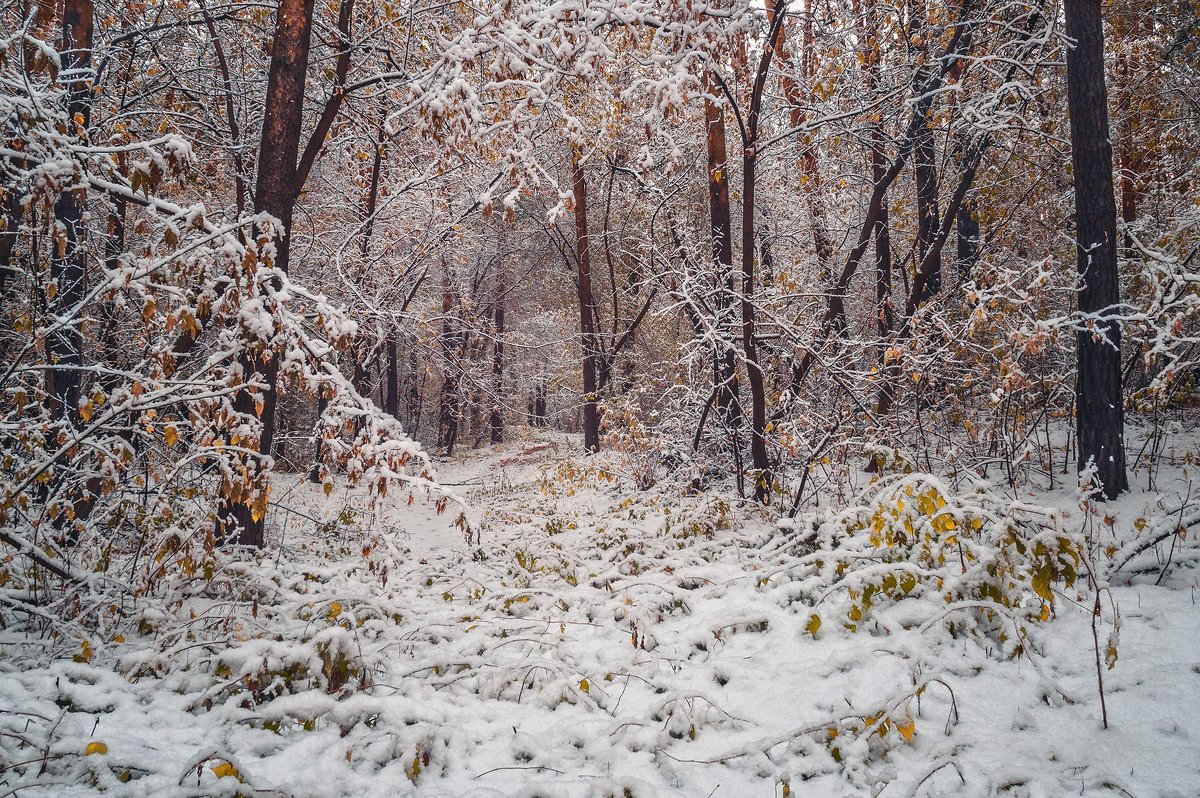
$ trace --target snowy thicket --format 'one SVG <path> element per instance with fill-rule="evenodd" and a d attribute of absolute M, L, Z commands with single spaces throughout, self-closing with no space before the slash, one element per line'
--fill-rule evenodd
<path fill-rule="evenodd" d="M 1138 0 L 960 1 L 510 0 L 424 5 L 406 0 L 21 1 L 0 6 L 0 796 L 658 795 L 1200 795 L 1200 619 L 1195 608 L 1200 527 L 1196 409 L 1200 404 L 1200 25 L 1194 8 Z"/>
<path fill-rule="evenodd" d="M 275 552 L 220 560 L 220 574 L 198 591 L 180 586 L 141 606 L 139 628 L 112 639 L 94 635 L 89 655 L 26 671 L 44 656 L 40 639 L 9 629 L 0 687 L 5 786 L 21 795 L 89 794 L 488 795 L 900 794 L 1187 794 L 1199 785 L 1193 724 L 1199 618 L 1188 594 L 1195 572 L 1185 567 L 1156 587 L 1160 562 L 1118 565 L 1142 498 L 1122 502 L 1109 526 L 1069 491 L 1044 495 L 1040 506 L 972 481 L 955 484 L 914 473 L 867 481 L 846 510 L 829 507 L 781 524 L 717 497 L 683 497 L 659 490 L 632 496 L 616 462 L 583 464 L 545 436 L 443 469 L 471 498 L 479 535 L 470 542 L 449 521 L 421 503 L 373 516 L 361 490 L 335 502 L 301 483 L 290 489 L 294 511 L 274 510 Z M 1108 588 L 1100 605 L 1098 653 L 1092 637 L 1090 571 Z M 1102 730 L 1096 656 L 1102 657 L 1109 730 Z M 1180 543 L 1174 562 L 1194 562 L 1198 550 Z"/>

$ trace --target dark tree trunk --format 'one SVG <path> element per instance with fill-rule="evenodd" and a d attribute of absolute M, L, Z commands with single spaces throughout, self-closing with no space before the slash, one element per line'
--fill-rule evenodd
<path fill-rule="evenodd" d="M 399 419 L 399 384 L 398 349 L 396 333 L 394 331 L 388 334 L 386 345 L 386 354 L 387 362 L 386 367 L 384 405 L 385 412 L 394 418 Z"/>
<path fill-rule="evenodd" d="M 505 298 L 507 290 L 505 266 L 503 256 L 498 265 L 495 302 L 493 314 L 494 332 L 492 374 L 493 372 L 493 392 L 491 412 L 489 418 L 490 438 L 491 444 L 501 444 L 504 438 L 504 424 L 503 407 L 505 399 L 503 378 L 505 318 Z"/>
<path fill-rule="evenodd" d="M 919 133 L 914 151 L 914 171 L 916 187 L 918 222 L 917 246 L 918 262 L 924 262 L 931 249 L 932 242 L 940 227 L 939 204 L 933 133 L 927 122 Z M 930 270 L 922 302 L 941 291 L 941 256 L 937 255 L 931 259 Z"/>
<path fill-rule="evenodd" d="M 782 29 L 782 16 L 776 15 L 772 22 L 768 44 L 761 57 L 756 72 L 746 122 L 743 144 L 743 198 L 741 250 L 742 278 L 742 339 L 751 397 L 751 455 L 755 476 L 755 499 L 762 503 L 769 503 L 773 478 L 766 442 L 766 425 L 767 421 L 765 377 L 758 359 L 753 295 L 755 284 L 755 181 L 756 177 L 759 115 L 772 55 Z"/>
<path fill-rule="evenodd" d="M 414 436 L 419 433 L 421 416 L 423 407 L 422 396 L 422 388 L 424 380 L 425 372 L 419 369 L 416 347 L 412 346 L 409 352 L 408 389 L 408 396 L 406 412 L 407 422 Z"/>
<path fill-rule="evenodd" d="M 443 326 L 441 340 L 443 360 L 443 374 L 439 420 L 439 446 L 444 449 L 447 455 L 451 455 L 457 438 L 461 412 L 459 394 L 459 369 L 456 361 L 459 349 L 459 330 L 454 315 L 457 303 L 447 268 L 443 276 Z"/>
<path fill-rule="evenodd" d="M 15 249 L 23 216 L 23 207 L 21 202 L 20 189 L 14 182 L 5 188 L 3 221 L 4 229 L 0 231 L 0 302 L 5 301 L 15 279 L 14 259 Z"/>
<path fill-rule="evenodd" d="M 957 242 L 957 266 L 961 281 L 972 279 L 974 268 L 978 261 L 981 248 L 981 227 L 976 214 L 976 206 L 974 198 L 968 197 L 961 205 L 956 216 Z"/>
<path fill-rule="evenodd" d="M 918 129 L 913 152 L 914 174 L 918 228 L 917 235 L 917 264 L 924 264 L 940 227 L 938 185 L 935 160 L 936 150 L 932 125 L 932 105 L 927 103 L 922 122 Z M 929 48 L 924 42 L 927 35 L 925 0 L 913 0 L 911 4 L 911 36 L 921 38 L 920 52 L 924 64 L 928 63 L 930 56 Z M 918 298 L 918 305 L 940 291 L 942 281 L 940 252 L 929 260 L 929 269 L 924 291 Z M 924 82 L 929 67 L 921 66 L 919 82 Z"/>
<path fill-rule="evenodd" d="M 599 430 L 600 418 L 598 403 L 598 363 L 599 357 L 594 325 L 596 312 L 591 283 L 591 261 L 588 229 L 586 180 L 580 152 L 572 147 L 572 172 L 577 251 L 577 284 L 582 354 L 583 392 L 583 426 L 585 450 L 594 453 L 600 450 Z"/>
<path fill-rule="evenodd" d="M 56 292 L 51 303 L 60 317 L 70 317 L 64 326 L 57 327 L 47 337 L 47 346 L 53 365 L 47 372 L 47 388 L 52 420 L 74 425 L 80 421 L 78 405 L 83 361 L 83 345 L 80 327 L 85 284 L 85 254 L 82 241 L 84 204 L 76 192 L 67 189 L 57 200 L 54 211 L 56 224 L 63 238 L 52 245 L 51 276 Z M 91 58 L 93 31 L 93 3 L 89 0 L 65 0 L 62 22 L 62 53 L 64 78 L 68 80 L 68 117 L 78 135 L 85 137 L 89 126 L 92 103 Z"/>
<path fill-rule="evenodd" d="M 268 212 L 281 222 L 283 228 L 275 240 L 275 266 L 285 273 L 288 269 L 291 224 L 297 188 L 296 168 L 303 117 L 304 92 L 310 44 L 314 0 L 281 0 L 277 12 L 273 51 L 269 70 L 254 200 L 256 212 Z M 242 390 L 234 401 L 235 409 L 246 415 L 257 413 L 257 401 L 262 400 L 261 422 L 262 426 L 257 448 L 263 458 L 271 455 L 275 436 L 276 383 L 279 359 L 267 351 L 264 364 L 251 357 L 242 357 L 241 366 L 247 379 L 258 370 L 267 386 L 261 397 Z M 237 544 L 261 547 L 265 541 L 265 513 L 255 512 L 250 504 L 236 500 L 222 514 L 220 539 L 236 538 Z"/>
<path fill-rule="evenodd" d="M 889 336 L 894 328 L 894 308 L 892 298 L 892 272 L 889 213 L 886 191 L 881 198 L 880 207 L 874 229 L 875 287 L 877 318 L 877 329 L 882 343 Z M 882 131 L 876 126 L 871 160 L 873 180 L 879 183 L 884 179 L 885 170 L 882 136 Z M 878 358 L 882 361 L 886 345 L 881 344 Z"/>
<path fill-rule="evenodd" d="M 314 458 L 309 470 L 309 482 L 316 483 L 321 483 L 321 464 L 324 457 L 324 440 L 322 434 L 317 434 L 314 443 Z M 328 402 L 322 390 L 318 395 L 316 413 L 316 419 L 318 426 L 328 406 Z"/>
<path fill-rule="evenodd" d="M 1077 414 L 1078 468 L 1082 470 L 1093 462 L 1105 496 L 1112 499 L 1128 488 L 1123 437 L 1123 406 L 1119 323 L 1106 316 L 1115 311 L 1120 300 L 1116 256 L 1116 211 L 1105 77 L 1103 29 L 1100 0 L 1067 0 L 1065 4 L 1066 32 L 1077 43 L 1067 53 L 1067 89 L 1070 118 L 1073 173 L 1076 209 L 1077 267 L 1084 284 L 1079 296 L 1079 311 L 1095 321 L 1095 329 L 1081 331 L 1077 337 Z"/>
<path fill-rule="evenodd" d="M 531 426 L 540 428 L 547 426 L 547 387 L 544 378 L 538 380 L 534 388 L 534 393 L 531 405 Z"/>
<path fill-rule="evenodd" d="M 736 353 L 733 343 L 736 337 L 736 324 L 731 314 L 734 294 L 734 279 L 731 220 L 724 115 L 722 107 L 709 99 L 704 104 L 706 127 L 709 208 L 710 212 L 712 262 L 716 266 L 718 287 L 716 324 L 720 337 L 713 354 L 714 364 L 714 387 L 719 420 L 727 431 L 735 430 L 741 421 L 740 387 L 737 380 Z M 712 73 L 707 72 L 708 91 L 715 94 L 718 90 Z"/>
<path fill-rule="evenodd" d="M 882 366 L 887 348 L 886 340 L 894 328 L 894 309 L 892 301 L 892 272 L 888 202 L 885 194 L 881 199 L 879 212 L 873 229 L 875 264 L 874 276 L 875 294 L 876 328 L 880 340 L 877 357 Z M 880 54 L 878 9 L 875 0 L 868 0 L 864 8 L 865 39 L 861 65 L 868 96 L 873 95 L 879 80 L 879 64 Z M 887 167 L 884 145 L 884 133 L 881 121 L 877 116 L 870 125 L 870 165 L 873 185 L 883 184 Z"/>

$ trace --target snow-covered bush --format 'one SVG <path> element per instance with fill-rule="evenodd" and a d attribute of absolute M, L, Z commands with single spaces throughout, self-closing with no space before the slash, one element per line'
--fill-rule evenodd
<path fill-rule="evenodd" d="M 170 133 L 149 141 L 134 140 L 121 123 L 86 129 L 70 111 L 77 85 L 59 77 L 64 59 L 47 43 L 20 29 L 0 39 L 0 115 L 6 131 L 0 166 L 4 196 L 18 199 L 19 212 L 5 223 L 14 226 L 16 256 L 3 277 L 0 371 L 0 622 L 12 620 L 50 633 L 54 654 L 71 653 L 85 660 L 148 605 L 130 600 L 213 579 L 222 565 L 217 517 L 227 508 L 245 504 L 260 519 L 271 504 L 272 453 L 259 451 L 267 386 L 326 399 L 313 435 L 323 438 L 322 458 L 378 497 L 392 485 L 434 489 L 429 460 L 394 420 L 361 395 L 334 365 L 333 354 L 350 342 L 356 325 L 322 296 L 294 282 L 273 263 L 278 222 L 263 213 L 221 221 L 202 204 L 188 202 L 194 153 L 189 143 Z M 63 222 L 67 200 L 78 205 L 78 214 Z"/>
<path fill-rule="evenodd" d="M 954 635 L 967 635 L 998 644 L 1003 652 L 1014 655 L 1024 651 L 1028 625 L 1050 619 L 1054 603 L 1053 583 L 1073 586 L 1081 570 L 1081 539 L 1063 527 L 1057 512 L 1014 501 L 979 483 L 967 491 L 956 491 L 934 475 L 913 473 L 881 477 L 853 506 L 832 515 L 812 532 L 808 544 L 814 549 L 803 558 L 799 573 L 813 582 L 812 613 L 806 629 L 815 636 L 824 624 L 839 624 L 848 630 L 884 634 L 915 627 L 925 631 L 942 624 Z"/>

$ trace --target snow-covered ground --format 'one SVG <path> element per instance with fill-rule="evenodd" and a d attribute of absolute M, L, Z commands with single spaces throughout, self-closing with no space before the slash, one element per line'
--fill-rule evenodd
<path fill-rule="evenodd" d="M 668 796 L 1015 795 L 1200 796 L 1200 623 L 1193 539 L 1174 538 L 1140 557 L 1164 556 L 1173 543 L 1183 564 L 1157 586 L 1158 569 L 1116 573 L 1110 593 L 1121 615 L 1115 667 L 1102 669 L 1109 727 L 1103 730 L 1096 670 L 1115 626 L 1108 595 L 1094 640 L 1087 580 L 1054 584 L 1053 611 L 1038 608 L 1044 583 L 1014 578 L 1013 589 L 1035 585 L 1013 603 L 951 602 L 956 560 L 943 577 L 929 570 L 890 571 L 857 537 L 828 538 L 838 520 L 830 509 L 778 526 L 750 504 L 664 489 L 635 492 L 616 457 L 588 465 L 571 455 L 575 441 L 546 435 L 440 464 L 438 475 L 468 502 L 464 526 L 454 508 L 439 516 L 428 501 L 397 496 L 372 515 L 359 495 L 325 494 L 301 481 L 277 483 L 273 545 L 256 559 L 234 563 L 205 588 L 144 610 L 137 632 L 94 642 L 90 656 L 31 670 L 39 641 L 16 630 L 0 631 L 0 798 L 67 795 L 226 796 Z M 1102 538 L 1098 569 L 1124 556 L 1155 496 L 1137 490 L 1092 523 Z M 1062 508 L 1057 524 L 1078 530 L 1084 521 L 1071 494 L 1019 498 Z M 966 538 L 973 510 L 944 491 L 948 505 Z M 912 497 L 942 512 L 943 497 L 918 486 Z"/>

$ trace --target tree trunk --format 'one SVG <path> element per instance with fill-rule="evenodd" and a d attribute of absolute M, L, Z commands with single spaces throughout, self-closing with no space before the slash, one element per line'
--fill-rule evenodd
<path fill-rule="evenodd" d="M 977 217 L 975 198 L 969 197 L 961 205 L 956 216 L 957 242 L 957 264 L 960 280 L 965 281 L 972 278 L 974 268 L 978 261 L 981 248 L 981 227 Z"/>
<path fill-rule="evenodd" d="M 534 387 L 534 394 L 531 403 L 531 411 L 530 426 L 538 428 L 542 428 L 547 426 L 547 389 L 545 377 L 538 379 Z"/>
<path fill-rule="evenodd" d="M 507 290 L 507 281 L 503 255 L 499 261 L 496 285 L 496 294 L 493 313 L 494 332 L 492 372 L 493 376 L 493 392 L 491 413 L 489 418 L 490 440 L 492 444 L 501 444 L 504 438 L 504 426 L 503 405 L 505 400 L 503 378 L 505 318 L 505 298 Z"/>
<path fill-rule="evenodd" d="M 275 266 L 286 273 L 289 262 L 290 231 L 297 188 L 296 167 L 303 117 L 304 92 L 310 44 L 314 0 L 281 0 L 278 8 L 258 159 L 258 173 L 254 197 L 255 211 L 269 213 L 280 221 L 282 229 L 275 240 Z M 261 428 L 257 449 L 260 454 L 259 479 L 263 478 L 264 459 L 270 456 L 275 438 L 276 381 L 279 363 L 276 354 L 267 351 L 264 365 L 249 357 L 242 357 L 241 364 L 246 380 L 261 368 L 262 380 L 267 386 L 262 395 Z M 255 511 L 247 501 L 234 501 L 223 510 L 219 538 L 228 539 L 236 535 L 237 544 L 261 547 L 265 542 L 265 512 Z M 234 401 L 235 410 L 246 415 L 256 414 L 259 396 L 243 390 Z M 266 490 L 266 485 L 258 484 L 254 493 Z"/>
<path fill-rule="evenodd" d="M 16 272 L 13 265 L 15 249 L 23 216 L 23 207 L 21 203 L 20 189 L 15 182 L 5 188 L 3 221 L 4 229 L 0 231 L 0 303 L 6 300 L 15 280 Z"/>
<path fill-rule="evenodd" d="M 457 357 L 459 345 L 459 331 L 452 315 L 455 311 L 457 303 L 447 267 L 443 275 L 443 299 L 442 304 L 443 320 L 441 341 L 443 360 L 443 374 L 438 428 L 439 432 L 439 447 L 444 449 L 447 455 L 451 455 L 457 438 L 460 413 L 458 365 L 454 362 Z"/>
<path fill-rule="evenodd" d="M 736 353 L 733 342 L 736 336 L 736 323 L 731 315 L 734 293 L 734 280 L 731 221 L 725 129 L 723 107 L 706 98 L 704 105 L 706 125 L 706 141 L 712 258 L 718 284 L 716 325 L 719 337 L 713 352 L 714 364 L 714 387 L 719 420 L 727 432 L 736 430 L 741 421 L 740 388 L 737 377 Z M 719 91 L 712 73 L 708 71 L 706 75 L 707 89 L 711 94 Z"/>
<path fill-rule="evenodd" d="M 892 272 L 888 199 L 885 193 L 881 199 L 879 212 L 873 228 L 875 264 L 874 269 L 876 325 L 879 341 L 877 357 L 882 366 L 887 346 L 886 341 L 894 328 L 894 309 L 892 299 Z M 879 81 L 881 50 L 879 39 L 879 20 L 876 0 L 868 0 L 864 13 L 866 29 L 865 48 L 861 63 L 868 97 L 873 97 Z M 870 126 L 870 165 L 873 185 L 883 184 L 887 168 L 881 112 L 876 112 Z"/>
<path fill-rule="evenodd" d="M 1116 254 L 1116 214 L 1105 78 L 1103 28 L 1100 0 L 1067 0 L 1065 4 L 1066 32 L 1077 43 L 1067 53 L 1067 88 L 1071 133 L 1073 174 L 1076 208 L 1077 268 L 1084 281 L 1079 297 L 1079 312 L 1096 321 L 1094 330 L 1082 330 L 1077 337 L 1077 383 L 1076 387 L 1078 463 L 1081 470 L 1094 463 L 1104 496 L 1111 499 L 1128 488 L 1123 437 L 1123 406 L 1120 350 L 1121 334 L 1120 324 L 1108 317 L 1120 303 Z"/>
<path fill-rule="evenodd" d="M 940 228 L 938 184 L 935 160 L 936 150 L 932 125 L 932 104 L 927 104 L 924 111 L 924 117 L 918 129 L 913 152 L 915 188 L 918 226 L 917 237 L 917 263 L 923 264 L 931 249 L 932 243 Z M 920 37 L 922 43 L 919 49 L 922 65 L 919 69 L 922 77 L 918 82 L 923 82 L 930 56 L 927 42 L 925 0 L 912 0 L 910 34 L 914 38 Z M 941 253 L 930 259 L 928 276 L 922 295 L 918 297 L 918 306 L 941 290 Z"/>
<path fill-rule="evenodd" d="M 384 406 L 385 412 L 394 418 L 399 419 L 399 389 L 398 348 L 396 331 L 392 331 L 388 335 L 386 343 L 386 354 L 387 362 L 386 366 Z"/>
<path fill-rule="evenodd" d="M 759 115 L 771 59 L 782 28 L 782 15 L 776 15 L 772 22 L 767 49 L 762 54 L 756 71 L 747 115 L 743 145 L 743 192 L 741 257 L 742 267 L 742 341 L 751 395 L 751 456 L 755 474 L 755 499 L 763 504 L 769 503 L 773 478 L 770 461 L 766 446 L 766 426 L 767 420 L 765 378 L 758 359 L 755 326 L 755 309 L 753 303 L 755 258 L 756 254 L 754 220 Z"/>
<path fill-rule="evenodd" d="M 84 204 L 76 192 L 67 189 L 57 200 L 54 211 L 56 225 L 62 238 L 55 241 L 52 247 L 51 278 L 56 292 L 51 304 L 58 316 L 66 318 L 66 325 L 57 327 L 47 337 L 47 346 L 53 366 L 47 370 L 47 390 L 52 420 L 73 425 L 80 422 L 78 406 L 83 362 L 83 344 L 80 329 L 83 297 L 85 292 L 85 254 L 82 241 Z M 89 126 L 92 103 L 91 60 L 94 9 L 91 0 L 65 0 L 62 22 L 62 53 L 64 78 L 69 78 L 67 108 L 69 123 L 81 137 L 85 137 Z"/>
<path fill-rule="evenodd" d="M 423 407 L 422 390 L 426 372 L 419 367 L 416 345 L 409 349 L 408 394 L 406 413 L 407 424 L 414 437 L 419 433 L 421 417 Z"/>
<path fill-rule="evenodd" d="M 598 405 L 598 349 L 594 328 L 595 302 L 591 284 L 591 264 L 587 214 L 587 199 L 585 175 L 580 152 L 572 146 L 572 172 L 577 251 L 577 283 L 582 354 L 583 390 L 583 421 L 584 443 L 586 451 L 594 453 L 600 450 L 599 432 L 600 420 Z"/>

